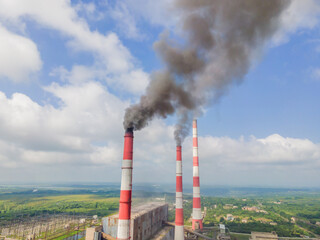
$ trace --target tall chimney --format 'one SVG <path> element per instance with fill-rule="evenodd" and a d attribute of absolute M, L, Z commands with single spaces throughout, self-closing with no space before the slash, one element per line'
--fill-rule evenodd
<path fill-rule="evenodd" d="M 192 224 L 192 229 L 194 230 L 203 229 L 202 217 L 201 208 L 200 189 L 199 170 L 198 146 L 197 125 L 197 121 L 195 118 L 193 121 L 193 203 Z"/>
<path fill-rule="evenodd" d="M 132 187 L 132 176 L 133 144 L 133 129 L 129 127 L 126 131 L 124 138 L 124 149 L 122 165 L 122 169 L 121 188 L 119 206 L 119 217 L 118 228 L 117 239 L 126 240 L 130 240 L 130 229 L 131 209 Z"/>
<path fill-rule="evenodd" d="M 175 223 L 175 235 L 174 239 L 177 240 L 183 240 L 184 238 L 184 228 L 183 207 L 183 198 L 182 194 L 183 190 L 182 185 L 182 161 L 181 146 L 177 146 L 176 149 L 176 202 Z"/>

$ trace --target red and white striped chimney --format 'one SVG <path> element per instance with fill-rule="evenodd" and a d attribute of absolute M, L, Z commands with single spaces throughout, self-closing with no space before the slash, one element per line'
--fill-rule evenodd
<path fill-rule="evenodd" d="M 198 147 L 197 124 L 197 120 L 195 118 L 193 121 L 193 203 L 192 224 L 192 229 L 195 230 L 199 229 L 203 229 L 202 216 L 201 207 L 200 190 L 199 169 Z"/>
<path fill-rule="evenodd" d="M 130 239 L 130 229 L 131 209 L 132 187 L 132 176 L 133 144 L 133 129 L 129 127 L 126 131 L 124 138 L 124 149 L 122 165 L 122 171 L 121 188 L 119 206 L 119 215 L 118 228 L 117 239 L 124 240 Z"/>
<path fill-rule="evenodd" d="M 181 146 L 177 146 L 176 149 L 176 200 L 175 221 L 175 235 L 174 239 L 177 240 L 183 240 L 184 238 L 184 228 L 183 207 L 183 198 L 182 194 L 183 190 L 182 183 L 182 161 Z"/>

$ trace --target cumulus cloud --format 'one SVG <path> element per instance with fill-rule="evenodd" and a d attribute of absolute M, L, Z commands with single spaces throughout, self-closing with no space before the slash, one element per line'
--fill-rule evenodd
<path fill-rule="evenodd" d="M 91 181 L 120 182 L 123 139 L 124 132 L 122 128 L 110 125 L 118 131 L 114 137 L 108 136 L 106 142 L 100 143 L 94 138 L 90 143 L 90 148 L 85 151 L 78 149 L 62 150 L 55 147 L 43 149 L 35 149 L 24 143 L 11 142 L 3 137 L 0 140 L 0 181 L 55 181 Z M 160 181 L 164 176 L 168 182 L 174 181 L 175 163 L 175 148 L 171 147 L 175 145 L 172 137 L 173 131 L 173 127 L 167 127 L 165 123 L 159 120 L 154 122 L 149 128 L 142 131 L 135 135 L 134 150 L 134 182 L 147 182 Z M 94 125 L 97 130 L 101 130 L 101 126 Z M 52 146 L 57 145 L 56 141 L 51 143 Z M 106 132 L 102 134 L 108 135 L 110 133 Z M 52 133 L 48 137 L 53 137 Z M 78 138 L 82 138 L 81 134 Z M 38 139 L 38 136 L 33 137 Z M 41 139 L 36 140 L 41 142 Z M 13 179 L 12 173 L 15 177 Z"/>
<path fill-rule="evenodd" d="M 219 185 L 275 186 L 316 186 L 320 178 L 318 174 L 320 167 L 320 143 L 315 143 L 307 139 L 291 138 L 281 136 L 278 134 L 273 134 L 264 138 L 257 138 L 251 135 L 249 138 L 241 137 L 237 139 L 226 137 L 217 137 L 209 136 L 199 137 L 199 147 L 200 169 L 201 180 L 202 184 Z M 192 140 L 189 136 L 186 140 L 183 153 L 184 159 L 184 172 L 186 181 L 191 181 L 192 177 Z"/>
<path fill-rule="evenodd" d="M 42 65 L 40 54 L 36 45 L 33 41 L 25 37 L 16 34 L 9 31 L 4 27 L 0 24 L 0 77 L 5 77 L 17 82 L 20 81 L 27 80 L 30 74 L 34 73 L 40 70 Z"/>
<path fill-rule="evenodd" d="M 52 76 L 56 76 L 65 82 L 76 83 L 91 81 L 94 79 L 97 80 L 106 81 L 111 88 L 120 91 L 129 92 L 135 95 L 138 95 L 142 93 L 146 87 L 149 81 L 149 75 L 141 69 L 137 68 L 120 74 L 109 74 L 102 68 L 98 66 L 94 65 L 95 66 L 74 65 L 71 70 L 67 70 L 65 67 L 61 66 L 52 70 L 50 74 Z"/>
<path fill-rule="evenodd" d="M 41 26 L 49 29 L 53 29 L 61 33 L 68 41 L 67 45 L 76 51 L 86 51 L 94 55 L 96 63 L 100 63 L 94 65 L 94 71 L 102 71 L 106 76 L 110 76 L 130 74 L 142 70 L 136 67 L 135 60 L 129 51 L 122 43 L 115 33 L 111 32 L 104 35 L 97 31 L 92 31 L 85 19 L 79 17 L 76 10 L 80 8 L 77 4 L 74 8 L 69 0 L 59 0 L 55 1 L 45 0 L 30 0 L 26 1 L 12 0 L 13 1 L 0 0 L 0 20 L 6 23 L 10 23 L 14 22 L 21 25 L 27 19 L 35 22 Z M 138 91 L 140 93 L 146 88 L 146 82 L 142 78 L 142 82 L 136 85 L 141 87 Z M 128 84 L 132 85 L 132 81 L 129 77 L 119 83 L 124 87 Z M 96 9 L 91 5 L 83 7 L 88 11 L 93 11 Z M 131 88 L 124 88 L 127 92 L 131 92 Z M 137 93 L 137 88 L 132 92 Z M 135 79 L 139 82 L 140 80 Z"/>
<path fill-rule="evenodd" d="M 137 95 L 142 93 L 141 89 L 145 89 L 149 81 L 149 74 L 145 73 L 142 69 L 135 69 L 135 70 L 125 73 L 118 75 L 111 76 L 110 78 L 107 78 L 107 82 L 108 82 L 113 85 L 116 89 L 124 88 L 130 90 L 130 92 L 137 94 Z"/>
<path fill-rule="evenodd" d="M 98 173 L 104 176 L 103 181 L 115 181 L 120 175 L 120 167 L 122 156 L 123 133 L 122 122 L 122 113 L 128 103 L 120 100 L 108 92 L 106 88 L 96 82 L 84 82 L 86 83 L 63 85 L 53 84 L 45 89 L 59 99 L 59 106 L 45 105 L 40 105 L 22 93 L 16 93 L 9 97 L 0 92 L 0 124 L 0 164 L 1 182 L 11 178 L 8 172 L 19 172 L 22 168 L 27 173 L 16 178 L 17 181 L 26 179 L 30 180 L 30 175 L 33 170 L 42 181 L 55 180 L 53 176 L 49 178 L 53 170 L 61 181 L 68 179 L 69 174 L 73 175 L 72 181 L 86 180 L 85 181 L 99 180 Z M 168 159 L 168 154 L 174 154 L 174 149 L 170 149 L 170 145 L 174 145 L 172 136 L 174 127 L 167 127 L 163 121 L 157 120 L 149 128 L 136 134 L 135 164 L 138 173 L 146 172 L 146 174 L 137 174 L 136 180 L 142 180 L 153 171 L 147 171 L 146 166 L 150 166 L 150 170 L 156 167 L 164 172 L 168 165 L 174 166 L 174 161 L 170 164 L 172 156 Z M 61 172 L 69 168 L 70 174 Z M 74 169 L 82 176 L 73 173 Z M 41 173 L 48 172 L 47 176 Z M 165 139 L 165 144 L 161 141 Z"/>
<path fill-rule="evenodd" d="M 0 164 L 6 166 L 15 166 L 15 159 L 21 159 L 26 162 L 39 163 L 63 163 L 84 161 L 88 163 L 92 160 L 99 162 L 103 154 L 105 157 L 105 163 L 109 163 L 110 159 L 119 156 L 116 154 L 112 154 L 118 146 L 114 146 L 111 140 L 118 136 L 118 129 L 122 129 L 121 119 L 123 110 L 129 103 L 123 102 L 107 91 L 107 89 L 97 82 L 88 82 L 76 85 L 69 85 L 61 86 L 57 84 L 52 84 L 45 89 L 59 99 L 59 106 L 55 107 L 49 104 L 45 105 L 40 105 L 25 95 L 20 93 L 14 93 L 11 97 L 7 97 L 3 92 L 0 92 L 0 106 L 1 110 L 0 115 L 0 130 L 1 134 L 0 139 L 7 145 L 3 145 Z M 11 151 L 7 152 L 8 149 L 14 149 L 15 157 L 10 157 Z M 103 142 L 103 147 L 93 143 L 97 142 Z M 110 139 L 109 143 L 106 139 Z M 12 163 L 7 159 L 11 159 Z"/>
<path fill-rule="evenodd" d="M 39 24 L 49 28 L 57 30 L 67 37 L 71 37 L 69 44 L 72 47 L 77 50 L 83 50 L 92 51 L 104 61 L 109 71 L 116 72 L 120 71 L 121 72 L 126 71 L 132 66 L 130 53 L 122 44 L 116 34 L 110 33 L 103 35 L 96 31 L 91 31 L 85 20 L 78 17 L 76 10 L 71 6 L 70 1 L 62 0 L 52 1 L 34 0 L 22 1 L 16 0 L 10 1 L 0 0 L 0 15 L 7 20 L 14 19 L 19 19 L 26 17 L 36 21 Z"/>
<path fill-rule="evenodd" d="M 227 137 L 203 137 L 199 140 L 202 146 L 202 156 L 206 159 L 212 159 L 220 164 L 236 165 L 239 164 L 262 165 L 276 164 L 285 166 L 294 164 L 298 165 L 305 164 L 313 164 L 320 161 L 320 144 L 317 144 L 307 139 L 286 138 L 277 134 L 273 134 L 265 138 L 258 138 L 251 136 L 248 140 L 243 137 L 238 139 L 234 139 Z"/>
<path fill-rule="evenodd" d="M 320 5 L 318 1 L 314 0 L 306 0 L 302 1 L 298 0 L 293 0 L 290 6 L 283 13 L 280 19 L 281 27 L 275 35 L 273 39 L 273 44 L 278 45 L 284 43 L 288 41 L 290 35 L 298 31 L 305 29 L 312 29 L 316 27 L 319 22 L 320 9 Z"/>
<path fill-rule="evenodd" d="M 1 111 L 0 118 L 1 125 L 0 150 L 0 165 L 3 172 L 2 179 L 10 179 L 5 173 L 14 171 L 19 172 L 21 168 L 29 172 L 36 170 L 41 180 L 55 180 L 50 178 L 51 171 L 55 171 L 60 180 L 70 180 L 65 171 L 75 169 L 79 175 L 73 174 L 71 180 L 76 181 L 90 181 L 94 180 L 113 181 L 119 181 L 123 141 L 122 117 L 120 113 L 129 104 L 120 100 L 111 95 L 101 84 L 94 82 L 86 82 L 62 86 L 54 83 L 45 89 L 61 100 L 59 106 L 55 107 L 51 105 L 39 105 L 23 94 L 17 93 L 8 98 L 4 93 L 0 94 Z M 281 182 L 294 184 L 301 180 L 300 176 L 310 176 L 302 181 L 305 185 L 317 180 L 316 169 L 320 169 L 320 144 L 307 139 L 289 138 L 274 134 L 263 138 L 257 138 L 253 136 L 236 139 L 228 137 L 215 137 L 209 136 L 199 137 L 199 147 L 201 182 L 205 184 L 228 184 L 235 185 L 240 184 L 277 185 Z M 154 120 L 151 125 L 139 132 L 135 132 L 134 151 L 134 182 L 174 182 L 175 162 L 175 143 L 173 137 L 174 126 L 168 125 L 162 120 Z M 184 181 L 188 183 L 192 182 L 192 138 L 188 136 L 183 147 L 183 161 Z M 43 172 L 47 172 L 47 176 L 41 176 Z"/>

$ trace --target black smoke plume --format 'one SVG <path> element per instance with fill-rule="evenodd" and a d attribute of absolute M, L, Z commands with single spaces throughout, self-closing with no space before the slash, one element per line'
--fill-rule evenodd
<path fill-rule="evenodd" d="M 268 41 L 280 27 L 280 16 L 289 5 L 292 0 L 175 0 L 175 13 L 181 17 L 180 27 L 184 43 L 179 44 L 170 38 L 167 33 L 162 34 L 160 40 L 153 45 L 155 49 L 165 64 L 165 69 L 154 73 L 145 94 L 141 97 L 140 102 L 126 109 L 124 121 L 124 127 L 139 130 L 146 126 L 155 116 L 165 118 L 169 115 L 177 114 L 178 122 L 176 126 L 175 137 L 178 146 L 187 134 L 191 121 L 204 107 L 223 96 L 231 85 L 240 83 L 249 70 L 251 65 L 260 56 Z"/>

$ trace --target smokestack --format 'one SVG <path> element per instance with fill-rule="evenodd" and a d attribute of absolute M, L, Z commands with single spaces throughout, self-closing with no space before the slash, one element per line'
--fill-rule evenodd
<path fill-rule="evenodd" d="M 202 218 L 201 207 L 200 190 L 199 169 L 198 147 L 197 124 L 197 120 L 195 118 L 193 121 L 193 203 L 192 224 L 192 229 L 195 230 L 199 229 L 202 230 L 203 228 Z"/>
<path fill-rule="evenodd" d="M 184 225 L 183 210 L 182 181 L 182 161 L 181 150 L 181 146 L 177 146 L 176 149 L 176 204 L 175 225 L 175 235 L 174 239 L 177 240 L 183 240 L 184 238 Z"/>
<path fill-rule="evenodd" d="M 119 206 L 119 217 L 118 228 L 117 239 L 126 240 L 130 240 L 130 229 L 131 209 L 132 187 L 132 176 L 133 144 L 133 128 L 127 128 L 124 138 L 124 149 L 122 165 L 122 171 L 121 188 Z"/>

